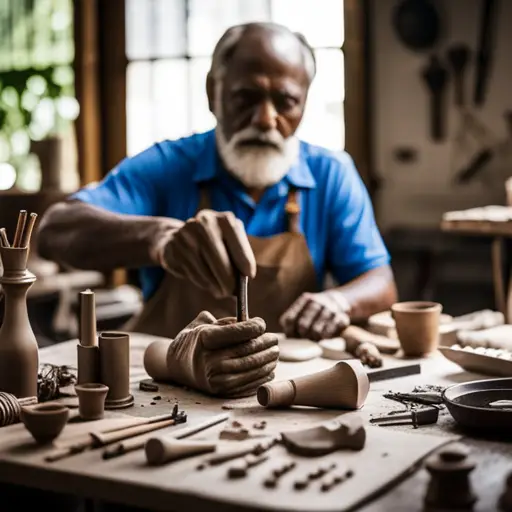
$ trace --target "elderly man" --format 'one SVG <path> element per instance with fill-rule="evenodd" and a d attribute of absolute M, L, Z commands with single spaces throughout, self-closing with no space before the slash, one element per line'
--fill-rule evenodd
<path fill-rule="evenodd" d="M 304 37 L 276 24 L 252 23 L 229 28 L 216 46 L 206 84 L 209 106 L 217 120 L 217 129 L 177 140 L 160 142 L 135 157 L 125 159 L 99 184 L 84 188 L 67 201 L 51 208 L 41 223 L 40 252 L 43 256 L 80 269 L 139 268 L 145 303 L 142 313 L 130 324 L 129 329 L 174 338 L 171 366 L 175 380 L 212 393 L 233 396 L 253 392 L 259 384 L 271 378 L 277 357 L 275 332 L 283 331 L 289 336 L 318 340 L 336 336 L 352 321 L 359 321 L 388 308 L 396 297 L 394 281 L 389 265 L 389 257 L 374 220 L 370 199 L 350 157 L 299 141 L 294 135 L 302 119 L 308 91 L 315 74 L 315 57 Z M 225 319 L 235 312 L 234 292 L 237 272 L 250 277 L 249 292 L 250 320 L 238 324 Z M 325 272 L 332 272 L 340 287 L 322 290 Z"/>

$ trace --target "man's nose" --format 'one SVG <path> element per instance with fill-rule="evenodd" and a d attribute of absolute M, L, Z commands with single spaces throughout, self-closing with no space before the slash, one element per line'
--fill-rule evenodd
<path fill-rule="evenodd" d="M 269 131 L 277 128 L 277 112 L 274 106 L 271 101 L 264 101 L 257 107 L 252 120 L 252 124 L 256 127 L 262 131 Z"/>

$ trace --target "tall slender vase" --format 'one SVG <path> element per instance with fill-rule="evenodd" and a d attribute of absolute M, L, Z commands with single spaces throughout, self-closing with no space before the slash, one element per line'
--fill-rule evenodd
<path fill-rule="evenodd" d="M 2 259 L 3 273 L 0 282 L 4 291 L 4 310 L 3 323 L 0 329 L 0 391 L 9 392 L 20 398 L 37 396 L 37 388 L 39 361 L 38 352 L 38 345 L 29 320 L 27 306 L 27 292 L 36 280 L 35 276 L 27 270 L 28 248 L 10 248 L 0 247 L 0 255 Z"/>

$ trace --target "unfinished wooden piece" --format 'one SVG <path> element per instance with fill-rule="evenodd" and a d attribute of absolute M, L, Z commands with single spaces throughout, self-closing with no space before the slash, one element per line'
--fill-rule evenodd
<path fill-rule="evenodd" d="M 380 352 L 390 354 L 396 353 L 400 347 L 398 340 L 375 334 L 358 326 L 350 325 L 341 333 L 347 344 L 347 350 L 352 353 L 359 344 L 364 343 L 369 343 L 378 348 Z"/>
<path fill-rule="evenodd" d="M 322 350 L 322 357 L 326 359 L 338 360 L 342 360 L 347 358 L 346 345 L 346 341 L 340 337 L 336 337 L 338 338 L 324 339 L 317 343 Z"/>
<path fill-rule="evenodd" d="M 475 467 L 475 463 L 469 459 L 469 451 L 465 446 L 458 443 L 453 443 L 428 458 L 425 464 L 427 470 L 431 476 L 425 497 L 425 503 L 427 507 L 444 510 L 448 509 L 465 510 L 470 510 L 477 499 L 472 490 L 470 479 L 470 474 Z"/>
<path fill-rule="evenodd" d="M 20 418 L 27 429 L 31 434 L 38 444 L 43 444 L 50 443 L 59 436 L 68 421 L 70 412 L 68 408 L 64 406 L 56 404 L 41 404 L 39 405 L 22 407 Z"/>
<path fill-rule="evenodd" d="M 288 338 L 279 338 L 279 360 L 286 362 L 299 362 L 314 359 L 322 355 L 322 349 L 318 344 L 312 341 L 304 339 Z"/>
<path fill-rule="evenodd" d="M 290 380 L 273 382 L 261 386 L 257 392 L 258 403 L 266 407 L 288 407 L 294 405 L 299 405 L 332 408 L 355 409 L 362 407 L 369 392 L 369 379 L 360 361 L 354 360 L 340 361 L 329 369 Z"/>
<path fill-rule="evenodd" d="M 510 472 L 506 478 L 503 492 L 499 499 L 499 507 L 501 511 L 506 512 L 512 512 L 512 472 Z"/>
<path fill-rule="evenodd" d="M 152 466 L 162 465 L 176 460 L 215 451 L 217 447 L 217 443 L 209 441 L 197 441 L 185 439 L 185 440 L 158 438 L 152 438 L 147 441 L 145 445 L 145 451 L 147 463 Z"/>
<path fill-rule="evenodd" d="M 84 346 L 79 343 L 77 346 L 77 384 L 96 383 L 101 381 L 100 362 L 100 354 L 98 346 Z"/>
<path fill-rule="evenodd" d="M 130 366 L 130 341 L 128 333 L 118 332 L 102 332 L 99 337 L 100 363 L 100 369 L 101 383 L 107 385 L 109 389 L 105 403 L 105 409 L 119 409 L 129 407 L 133 405 L 134 399 L 130 392 L 130 378 L 129 374 Z"/>
<path fill-rule="evenodd" d="M 79 293 L 80 301 L 80 311 L 79 334 L 79 341 L 80 345 L 88 347 L 98 346 L 97 345 L 96 319 L 95 294 L 89 289 Z"/>
<path fill-rule="evenodd" d="M 422 357 L 429 354 L 437 348 L 439 343 L 439 323 L 442 310 L 442 305 L 434 302 L 418 301 L 405 302 L 397 303 L 392 306 L 392 314 L 396 324 L 396 328 L 401 347 L 405 355 L 411 357 Z"/>
<path fill-rule="evenodd" d="M 312 457 L 322 456 L 343 449 L 358 451 L 363 449 L 366 441 L 366 433 L 364 425 L 361 418 L 357 415 L 343 415 L 331 421 L 319 426 L 303 430 L 282 433 L 282 442 L 290 452 L 298 455 Z"/>
<path fill-rule="evenodd" d="M 108 392 L 108 387 L 99 383 L 86 383 L 75 385 L 75 390 L 77 394 L 79 402 L 79 416 L 84 420 L 89 421 L 102 419 L 104 415 L 104 408 L 106 396 Z"/>

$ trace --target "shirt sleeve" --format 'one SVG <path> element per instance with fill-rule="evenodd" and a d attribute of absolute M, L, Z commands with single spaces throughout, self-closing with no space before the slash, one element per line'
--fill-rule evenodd
<path fill-rule="evenodd" d="M 385 265 L 390 262 L 390 257 L 377 226 L 370 197 L 366 188 L 350 156 L 346 153 L 342 153 L 334 165 L 338 168 L 332 169 L 329 177 L 330 183 L 328 189 L 331 196 L 328 223 L 328 236 L 329 240 L 327 253 L 328 267 L 340 285 L 347 283 L 362 274 L 372 269 Z"/>
<path fill-rule="evenodd" d="M 101 182 L 89 185 L 75 193 L 71 197 L 115 213 L 148 216 L 159 215 L 161 200 L 162 181 L 167 167 L 172 166 L 172 162 L 168 163 L 158 145 L 155 145 L 133 157 L 124 159 L 112 170 L 107 175 Z"/>

